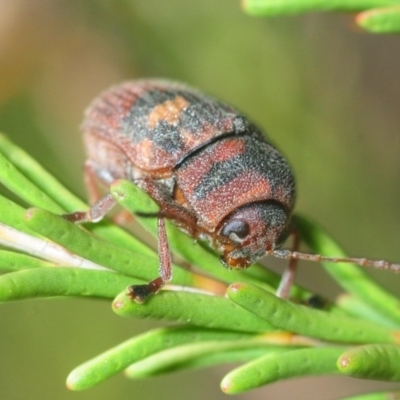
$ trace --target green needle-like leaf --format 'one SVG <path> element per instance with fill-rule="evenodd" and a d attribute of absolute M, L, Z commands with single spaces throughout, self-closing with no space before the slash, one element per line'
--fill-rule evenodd
<path fill-rule="evenodd" d="M 125 292 L 126 285 L 145 283 L 157 276 L 159 264 L 158 255 L 140 241 L 107 221 L 78 226 L 55 214 L 84 210 L 88 207 L 69 192 L 34 160 L 0 134 L 0 181 L 26 202 L 42 208 L 27 210 L 0 196 L 0 244 L 31 254 L 27 255 L 0 249 L 0 271 L 11 271 L 0 276 L 0 302 L 39 297 L 68 296 L 85 296 L 114 299 L 113 309 L 120 316 L 146 318 L 182 323 L 185 327 L 159 329 L 134 338 L 85 363 L 70 374 L 66 385 L 73 390 L 87 389 L 128 367 L 127 374 L 134 378 L 157 375 L 175 370 L 240 361 L 249 363 L 233 371 L 223 379 L 222 388 L 227 393 L 238 393 L 270 382 L 295 376 L 337 373 L 336 360 L 343 374 L 370 379 L 399 380 L 398 374 L 400 331 L 392 329 L 400 325 L 399 307 L 400 300 L 387 293 L 369 278 L 361 268 L 346 264 L 325 264 L 326 270 L 348 291 L 347 299 L 336 302 L 341 309 L 329 307 L 329 311 L 316 310 L 280 299 L 271 294 L 278 285 L 279 276 L 256 264 L 246 271 L 229 271 L 222 268 L 214 251 L 203 242 L 193 243 L 193 238 L 183 233 L 167 220 L 167 232 L 171 250 L 192 265 L 203 268 L 215 281 L 175 266 L 173 282 L 143 304 L 132 302 Z M 152 234 L 157 235 L 156 222 L 158 207 L 150 197 L 131 182 L 120 180 L 111 185 L 110 190 L 115 199 L 141 222 Z M 302 237 L 315 253 L 340 256 L 344 253 L 329 236 L 314 224 L 301 217 L 294 218 Z M 219 289 L 236 280 L 243 282 L 229 286 L 228 294 L 230 299 L 212 294 L 214 281 Z M 296 286 L 291 293 L 291 298 L 300 301 L 308 299 L 312 294 Z M 315 339 L 335 342 L 335 347 L 316 347 L 299 350 L 299 346 L 320 346 L 321 342 Z M 348 344 L 368 344 L 347 350 L 336 345 L 341 342 Z M 206 281 L 208 291 L 197 290 L 196 285 L 202 286 Z M 141 214 L 153 214 L 151 218 Z M 70 267 L 50 266 L 56 264 Z"/>
<path fill-rule="evenodd" d="M 118 179 L 111 184 L 110 191 L 114 198 L 132 214 L 141 213 L 150 215 L 158 213 L 159 209 L 158 205 L 154 200 L 135 184 L 129 181 L 121 179 Z M 146 226 L 149 230 L 154 231 L 157 229 L 156 216 L 152 218 L 140 218 L 138 219 L 145 221 L 151 221 Z"/>
<path fill-rule="evenodd" d="M 274 352 L 283 351 L 285 347 L 279 348 L 277 346 L 261 345 L 253 342 L 253 340 L 245 340 L 247 341 L 221 342 L 215 342 L 200 344 L 198 343 L 185 345 L 160 352 L 143 360 L 133 364 L 124 370 L 124 374 L 131 379 L 136 379 L 155 376 L 167 373 L 195 368 L 202 368 L 225 363 L 231 363 L 246 362 L 254 359 L 273 351 Z"/>
<path fill-rule="evenodd" d="M 218 341 L 199 343 L 193 343 L 175 347 L 155 354 L 128 367 L 125 371 L 125 375 L 131 378 L 140 378 L 152 376 L 177 370 L 196 359 L 205 357 L 211 354 L 219 354 L 235 350 L 236 354 L 241 350 L 247 350 L 250 348 L 258 347 L 257 351 L 265 354 L 269 352 L 276 352 L 282 350 L 274 346 L 266 344 L 261 348 L 262 337 L 240 341 Z M 216 360 L 220 363 L 219 359 L 213 358 Z M 254 352 L 250 353 L 254 356 Z"/>
<path fill-rule="evenodd" d="M 371 344 L 357 347 L 348 350 L 339 357 L 337 364 L 339 371 L 346 375 L 358 378 L 388 381 L 400 381 L 400 346 L 387 344 Z"/>
<path fill-rule="evenodd" d="M 113 348 L 80 366 L 70 373 L 67 379 L 67 387 L 72 390 L 82 390 L 87 389 L 118 373 L 130 365 L 151 355 L 160 351 L 180 345 L 188 343 L 219 340 L 223 341 L 230 340 L 239 340 L 252 337 L 248 334 L 187 327 L 175 327 L 154 330 L 133 338 Z"/>
<path fill-rule="evenodd" d="M 265 355 L 234 370 L 225 376 L 221 383 L 221 387 L 224 392 L 230 394 L 236 394 L 273 382 L 280 380 L 299 376 L 333 374 L 337 373 L 335 362 L 338 356 L 343 350 L 343 348 L 338 347 L 321 348 L 299 349 L 290 351 L 278 352 Z"/>
<path fill-rule="evenodd" d="M 61 217 L 40 209 L 29 209 L 26 215 L 28 225 L 37 232 L 55 242 L 66 248 L 75 254 L 99 264 L 124 274 L 132 276 L 142 280 L 148 281 L 157 276 L 158 266 L 158 259 L 153 256 L 149 256 L 133 252 L 134 248 L 130 251 L 116 246 L 103 240 L 97 238 Z M 174 282 L 189 285 L 193 283 L 193 275 L 183 269 L 176 267 L 175 270 Z"/>
<path fill-rule="evenodd" d="M 39 236 L 38 234 L 34 233 L 34 231 L 27 226 L 25 218 L 25 214 L 26 210 L 22 207 L 18 205 L 10 200 L 0 195 L 0 223 L 6 225 L 15 229 L 33 236 Z"/>
<path fill-rule="evenodd" d="M 62 184 L 48 172 L 35 160 L 24 151 L 13 143 L 4 135 L 0 133 L 0 153 L 14 166 L 18 169 L 18 171 L 22 174 L 39 189 L 55 202 L 59 205 L 60 209 L 69 212 L 88 207 L 83 202 L 66 189 Z M 38 204 L 29 201 L 29 204 L 46 208 L 42 203 Z M 50 209 L 48 210 L 56 212 L 55 210 Z"/>
<path fill-rule="evenodd" d="M 287 331 L 294 332 L 303 335 L 330 341 L 345 343 L 400 343 L 400 331 L 392 330 L 370 322 L 332 314 L 324 311 L 312 309 L 301 305 L 294 304 L 289 301 L 278 298 L 271 294 L 257 287 L 246 284 L 238 283 L 230 286 L 227 292 L 229 298 L 239 305 L 261 317 L 273 325 Z"/>
<path fill-rule="evenodd" d="M 360 12 L 356 17 L 357 24 L 368 31 L 380 34 L 400 33 L 400 8 L 398 0 L 242 0 L 242 4 L 244 11 L 253 16 L 270 16 L 311 12 L 331 11 Z"/>
<path fill-rule="evenodd" d="M 376 33 L 386 34 L 391 33 L 400 33 L 400 5 L 392 7 L 379 8 L 363 12 L 357 15 L 356 20 L 357 24 L 363 28 L 371 32 Z"/>
<path fill-rule="evenodd" d="M 130 277 L 113 272 L 92 270 L 79 268 L 61 267 L 50 267 L 46 268 L 37 268 L 8 273 L 0 276 L 0 302 L 14 300 L 18 300 L 30 298 L 61 296 L 88 296 L 98 298 L 113 298 L 123 289 L 133 283 L 142 283 L 142 281 L 134 280 Z"/>
<path fill-rule="evenodd" d="M 12 192 L 16 194 L 28 204 L 29 204 L 44 208 L 55 213 L 62 213 L 63 209 L 53 200 L 42 191 L 19 171 L 1 152 L 0 154 L 0 182 Z"/>
<path fill-rule="evenodd" d="M 5 271 L 28 269 L 33 268 L 54 266 L 54 264 L 34 257 L 18 253 L 11 251 L 4 250 L 0 250 L 0 270 L 7 270 Z"/>
<path fill-rule="evenodd" d="M 162 291 L 156 295 L 149 298 L 145 304 L 138 304 L 134 302 L 124 293 L 118 295 L 113 304 L 113 309 L 119 316 L 130 317 L 148 318 L 168 321 L 172 321 L 210 328 L 219 329 L 226 329 L 247 332 L 264 332 L 273 329 L 272 325 L 264 320 L 238 306 L 224 297 L 214 296 L 176 291 Z"/>
<path fill-rule="evenodd" d="M 397 0 L 242 0 L 242 5 L 244 9 L 248 14 L 256 16 L 268 16 L 288 14 L 294 14 L 308 12 L 333 11 L 346 11 L 350 12 L 363 10 L 375 7 L 381 7 L 399 4 Z"/>
<path fill-rule="evenodd" d="M 240 363 L 247 362 L 254 359 L 266 354 L 267 351 L 265 347 L 254 347 L 250 349 L 235 349 L 228 351 L 222 351 L 224 352 L 206 354 L 193 359 L 175 366 L 171 371 L 187 369 L 202 368 L 221 364 L 230 363 Z M 274 347 L 275 351 L 281 351 L 281 349 L 277 347 Z M 129 367 L 126 372 L 129 378 Z"/>

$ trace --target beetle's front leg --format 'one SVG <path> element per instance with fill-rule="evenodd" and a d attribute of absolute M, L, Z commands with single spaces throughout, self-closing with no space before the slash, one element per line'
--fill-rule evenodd
<path fill-rule="evenodd" d="M 93 222 L 97 222 L 101 220 L 116 204 L 116 202 L 111 193 L 108 193 L 99 200 L 87 211 L 79 211 L 68 214 L 64 214 L 63 217 L 69 221 L 74 223 Z"/>
<path fill-rule="evenodd" d="M 156 293 L 168 282 L 172 280 L 172 263 L 171 254 L 166 233 L 164 218 L 158 218 L 158 242 L 159 264 L 159 272 L 160 276 L 151 281 L 147 284 L 143 285 L 132 285 L 127 288 L 127 293 L 130 298 L 138 303 L 142 303 L 152 294 Z"/>
<path fill-rule="evenodd" d="M 84 167 L 84 172 L 85 182 L 89 198 L 90 204 L 93 204 L 88 211 L 79 211 L 63 215 L 64 218 L 73 223 L 92 222 L 99 222 L 116 204 L 116 202 L 110 193 L 108 193 L 102 197 L 97 183 L 102 184 L 105 188 L 109 188 L 111 184 L 115 179 L 113 175 L 105 169 L 98 167 L 95 163 L 90 160 L 86 160 Z"/>

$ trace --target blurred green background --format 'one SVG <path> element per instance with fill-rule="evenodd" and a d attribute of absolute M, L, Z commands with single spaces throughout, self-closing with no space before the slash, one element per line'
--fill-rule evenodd
<path fill-rule="evenodd" d="M 358 31 L 349 15 L 315 15 L 269 19 L 254 19 L 242 13 L 238 1 L 130 0 L 79 1 L 75 0 L 2 0 L 0 4 L 0 129 L 35 157 L 73 191 L 85 197 L 81 171 L 84 154 L 78 127 L 85 107 L 102 89 L 123 80 L 142 77 L 165 77 L 184 81 L 235 105 L 263 127 L 291 162 L 297 177 L 299 194 L 297 208 L 327 228 L 351 255 L 400 261 L 398 234 L 400 218 L 400 129 L 399 115 L 400 93 L 400 38 L 396 36 L 374 36 Z M 169 399 L 227 398 L 219 390 L 219 382 L 227 368 L 186 372 L 145 381 L 131 382 L 119 376 L 90 391 L 79 393 L 68 392 L 64 385 L 65 378 L 72 368 L 112 346 L 157 324 L 118 318 L 111 311 L 108 302 L 78 300 L 32 301 L 1 305 L 0 313 L 0 399 L 120 399 L 124 398 Z M 236 397 L 240 399 L 333 399 L 342 395 L 367 391 L 374 387 L 387 389 L 389 385 L 339 378 L 308 378 L 273 385 Z M 340 291 L 317 264 L 303 264 L 299 276 L 300 283 L 332 298 Z M 372 270 L 373 277 L 394 293 L 399 293 L 399 276 Z"/>

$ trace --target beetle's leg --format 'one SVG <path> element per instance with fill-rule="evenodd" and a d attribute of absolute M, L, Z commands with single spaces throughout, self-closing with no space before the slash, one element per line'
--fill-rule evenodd
<path fill-rule="evenodd" d="M 160 205 L 160 211 L 156 213 L 137 213 L 135 214 L 141 217 L 155 217 L 171 219 L 179 226 L 179 225 L 183 226 L 190 236 L 196 238 L 198 234 L 199 229 L 196 218 L 185 208 L 173 202 L 169 196 L 169 194 L 164 192 L 153 180 L 146 177 L 135 180 L 135 183 L 146 192 L 150 194 L 153 199 Z"/>
<path fill-rule="evenodd" d="M 156 293 L 168 282 L 172 279 L 172 263 L 171 254 L 166 233 L 164 218 L 158 218 L 158 242 L 159 264 L 159 272 L 160 276 L 151 281 L 147 284 L 143 285 L 132 285 L 127 288 L 127 293 L 130 298 L 138 303 L 142 303 L 152 294 Z"/>
<path fill-rule="evenodd" d="M 92 205 L 88 211 L 79 211 L 63 215 L 63 217 L 71 222 L 77 223 L 88 222 L 98 222 L 113 208 L 116 202 L 110 193 L 102 196 L 98 183 L 106 188 L 110 186 L 115 179 L 109 172 L 96 166 L 91 160 L 86 160 L 84 167 L 84 175 L 85 183 L 89 198 L 89 203 Z"/>
<path fill-rule="evenodd" d="M 92 206 L 90 208 L 88 211 L 79 211 L 68 214 L 64 214 L 63 217 L 64 218 L 71 222 L 77 223 L 88 222 L 97 222 L 101 220 L 116 204 L 115 200 L 110 193 L 109 193 L 104 196 Z"/>
<path fill-rule="evenodd" d="M 298 261 L 296 258 L 290 258 L 289 262 L 287 266 L 282 275 L 280 283 L 276 292 L 277 297 L 283 298 L 285 299 L 289 298 L 290 290 L 294 282 L 297 269 Z M 299 232 L 294 228 L 291 233 L 293 235 L 292 252 L 299 250 L 300 239 Z"/>

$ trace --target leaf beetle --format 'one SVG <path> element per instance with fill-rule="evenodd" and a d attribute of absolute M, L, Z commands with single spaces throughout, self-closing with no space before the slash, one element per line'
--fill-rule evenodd
<path fill-rule="evenodd" d="M 125 82 L 104 92 L 92 102 L 86 111 L 82 127 L 88 159 L 85 164 L 86 185 L 92 198 L 98 197 L 97 182 L 107 187 L 117 178 L 128 179 L 146 191 L 159 204 L 158 229 L 160 275 L 148 284 L 128 287 L 128 294 L 134 301 L 143 302 L 150 294 L 158 292 L 172 277 L 171 258 L 163 218 L 169 218 L 181 229 L 193 237 L 208 240 L 221 255 L 221 263 L 228 268 L 246 268 L 266 254 L 290 260 L 277 294 L 286 298 L 292 283 L 297 259 L 316 261 L 353 262 L 362 265 L 399 270 L 400 265 L 385 262 L 351 258 L 334 258 L 296 252 L 299 243 L 291 222 L 296 195 L 295 179 L 288 162 L 257 126 L 234 108 L 180 83 L 163 80 L 139 80 Z M 64 216 L 72 222 L 98 221 L 116 204 L 109 192 L 99 200 L 86 212 L 77 212 Z M 295 233 L 294 248 L 290 250 L 278 250 L 290 233 Z"/>

